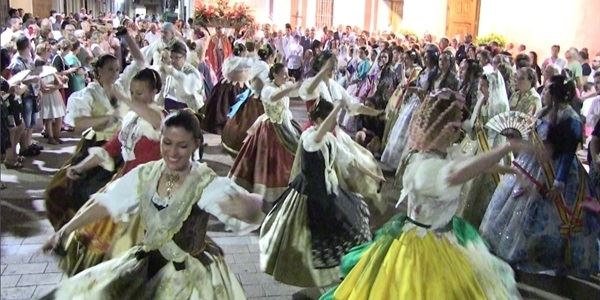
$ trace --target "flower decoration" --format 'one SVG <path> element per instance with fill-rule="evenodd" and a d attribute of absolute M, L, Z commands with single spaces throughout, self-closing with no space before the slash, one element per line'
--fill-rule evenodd
<path fill-rule="evenodd" d="M 212 27 L 238 28 L 246 25 L 253 24 L 255 20 L 251 9 L 248 5 L 241 3 L 230 4 L 228 0 L 218 0 L 216 4 L 206 3 L 198 3 L 196 6 L 195 23 L 201 25 Z"/>

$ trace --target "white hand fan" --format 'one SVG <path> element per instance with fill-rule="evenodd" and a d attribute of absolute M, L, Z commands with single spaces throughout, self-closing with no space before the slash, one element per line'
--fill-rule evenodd
<path fill-rule="evenodd" d="M 509 111 L 497 115 L 487 122 L 486 127 L 495 132 L 508 137 L 517 137 L 527 140 L 531 131 L 536 123 L 536 118 L 524 113 L 516 111 Z"/>

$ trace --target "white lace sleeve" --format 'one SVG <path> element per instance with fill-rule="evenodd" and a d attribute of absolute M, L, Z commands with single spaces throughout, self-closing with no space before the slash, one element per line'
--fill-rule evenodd
<path fill-rule="evenodd" d="M 92 198 L 107 209 L 114 220 L 122 222 L 127 222 L 131 214 L 136 212 L 138 207 L 138 202 L 137 187 L 139 179 L 139 173 L 140 167 L 138 166 L 122 177 L 108 184 L 105 190 L 92 195 Z"/>
<path fill-rule="evenodd" d="M 240 197 L 240 196 L 249 194 L 248 192 L 233 182 L 230 178 L 224 177 L 217 177 L 205 187 L 198 205 L 200 208 L 216 217 L 220 221 L 226 225 L 226 229 L 241 234 L 248 233 L 258 228 L 261 224 L 251 224 L 244 222 L 229 215 L 223 210 L 221 205 L 232 200 Z"/>
<path fill-rule="evenodd" d="M 65 119 L 65 123 L 69 125 L 75 127 L 75 118 L 86 117 L 90 117 L 92 114 L 92 110 L 94 98 L 89 88 L 85 88 L 82 90 L 74 93 L 69 96 L 67 104 L 67 109 Z"/>

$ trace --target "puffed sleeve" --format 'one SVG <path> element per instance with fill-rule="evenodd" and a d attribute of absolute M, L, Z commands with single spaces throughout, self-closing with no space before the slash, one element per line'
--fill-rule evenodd
<path fill-rule="evenodd" d="M 298 92 L 299 96 L 303 101 L 307 101 L 314 100 L 318 98 L 320 94 L 320 90 L 318 85 L 315 89 L 311 94 L 308 90 L 308 88 L 315 79 L 316 81 L 316 77 L 312 77 L 304 81 L 300 88 Z"/>
<path fill-rule="evenodd" d="M 445 159 L 434 157 L 425 157 L 421 155 L 417 155 L 409 164 L 403 176 L 403 187 L 401 199 L 404 199 L 406 194 L 415 194 L 427 197 L 435 198 L 442 201 L 451 201 L 459 198 L 461 187 L 463 185 L 450 185 L 448 181 L 448 177 L 456 167 L 458 162 L 449 159 Z"/>
<path fill-rule="evenodd" d="M 132 80 L 134 76 L 146 66 L 144 62 L 136 61 L 138 60 L 133 60 L 131 64 L 127 66 L 119 76 L 116 82 L 115 81 L 115 86 L 119 89 L 126 95 L 130 95 L 130 85 Z"/>
<path fill-rule="evenodd" d="M 131 214 L 136 212 L 138 207 L 138 202 L 137 187 L 139 179 L 139 175 L 140 165 L 123 176 L 107 185 L 105 190 L 92 195 L 92 198 L 107 209 L 113 219 L 120 222 L 127 222 Z"/>
<path fill-rule="evenodd" d="M 188 106 L 192 106 L 190 108 L 196 111 L 204 106 L 205 93 L 204 95 L 204 86 L 201 74 L 195 69 L 188 69 L 188 73 L 177 70 L 173 70 L 173 74 L 172 75 L 176 81 L 180 84 L 181 89 L 176 92 L 183 98 L 193 98 L 193 103 L 188 103 Z M 193 106 L 189 105 L 192 104 Z"/>
<path fill-rule="evenodd" d="M 223 209 L 223 206 L 229 204 L 235 204 L 234 200 L 249 194 L 248 192 L 233 182 L 230 178 L 224 177 L 216 177 L 213 181 L 206 186 L 198 203 L 200 208 L 216 217 L 220 221 L 226 225 L 226 229 L 241 234 L 248 233 L 260 227 L 260 224 L 250 224 L 235 218 L 227 213 L 227 211 Z M 263 214 L 260 210 L 260 206 L 259 204 L 256 213 Z"/>
<path fill-rule="evenodd" d="M 74 93 L 69 96 L 67 103 L 67 109 L 65 119 L 65 123 L 69 125 L 75 127 L 75 118 L 86 117 L 91 117 L 92 115 L 93 103 L 94 99 L 89 88 L 85 88 L 82 90 Z"/>
<path fill-rule="evenodd" d="M 294 83 L 289 83 L 284 84 L 279 87 L 270 86 L 270 85 L 265 86 L 261 92 L 261 97 L 262 101 L 269 102 L 273 102 L 271 99 L 274 94 L 290 87 Z M 285 95 L 288 96 L 289 98 L 289 95 Z"/>

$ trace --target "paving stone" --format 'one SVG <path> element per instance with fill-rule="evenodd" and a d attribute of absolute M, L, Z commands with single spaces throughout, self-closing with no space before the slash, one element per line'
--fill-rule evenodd
<path fill-rule="evenodd" d="M 222 248 L 227 256 L 227 254 L 249 253 L 249 250 L 247 245 L 229 245 L 221 247 Z"/>
<path fill-rule="evenodd" d="M 250 242 L 249 241 L 248 237 L 239 237 L 235 236 L 237 237 L 214 237 L 213 239 L 216 243 L 222 247 L 226 247 L 229 245 L 246 245 Z"/>
<path fill-rule="evenodd" d="M 0 237 L 0 244 L 3 245 L 21 245 L 24 239 L 24 238 L 12 236 L 9 235 L 7 236 Z"/>
<path fill-rule="evenodd" d="M 24 239 L 22 243 L 23 245 L 30 244 L 37 244 L 41 248 L 43 244 L 47 241 L 50 235 L 42 234 L 39 235 L 30 237 Z"/>
<path fill-rule="evenodd" d="M 264 289 L 267 296 L 290 296 L 300 290 L 300 288 L 297 288 L 285 285 L 279 284 L 262 284 L 263 288 Z"/>
<path fill-rule="evenodd" d="M 273 283 L 274 281 L 272 277 L 271 276 L 264 273 L 245 273 L 243 274 L 239 274 L 240 276 L 240 280 L 243 286 L 244 285 L 249 284 L 249 285 L 256 284 L 269 283 Z"/>
<path fill-rule="evenodd" d="M 247 254 L 238 254 L 234 256 L 235 258 L 235 262 L 238 263 L 250 263 L 254 262 L 259 261 L 259 255 L 256 253 L 249 253 Z"/>
<path fill-rule="evenodd" d="M 32 298 L 32 296 L 36 288 L 35 286 L 30 286 L 28 287 L 20 287 L 2 288 L 1 291 L 0 296 L 1 294 L 1 299 L 7 299 L 5 300 L 14 299 L 28 299 Z"/>
<path fill-rule="evenodd" d="M 229 265 L 231 270 L 235 273 L 255 273 L 259 271 L 258 267 L 253 263 L 234 263 Z"/>
<path fill-rule="evenodd" d="M 255 297 L 263 297 L 267 295 L 261 285 L 245 285 L 243 286 L 246 297 L 250 297 L 248 298 Z"/>
<path fill-rule="evenodd" d="M 54 255 L 42 253 L 43 252 L 39 252 L 32 255 L 30 261 L 28 262 L 35 263 L 43 262 L 50 263 L 58 263 L 59 258 Z"/>
<path fill-rule="evenodd" d="M 22 275 L 8 275 L 4 276 L 4 275 L 0 277 L 0 286 L 3 288 L 8 287 L 12 287 L 16 286 L 21 276 Z"/>
<path fill-rule="evenodd" d="M 33 297 L 34 298 L 39 298 L 47 294 L 55 288 L 56 288 L 56 285 L 52 284 L 48 285 L 38 285 L 35 290 Z"/>
<path fill-rule="evenodd" d="M 46 273 L 42 274 L 32 274 L 22 275 L 22 276 L 17 285 L 20 286 L 41 285 L 46 284 L 58 284 L 61 280 L 64 274 L 61 273 Z"/>
<path fill-rule="evenodd" d="M 62 272 L 62 270 L 58 265 L 58 263 L 56 263 L 50 262 L 52 263 L 47 263 L 47 266 L 45 270 L 44 269 L 44 273 L 58 273 Z"/>
<path fill-rule="evenodd" d="M 12 264 L 7 267 L 3 274 L 7 275 L 22 274 L 35 274 L 44 273 L 45 269 L 46 269 L 47 263 L 28 263 L 26 264 Z"/>
<path fill-rule="evenodd" d="M 0 264 L 0 274 L 3 274 L 5 269 L 6 269 L 7 265 L 5 264 Z"/>

